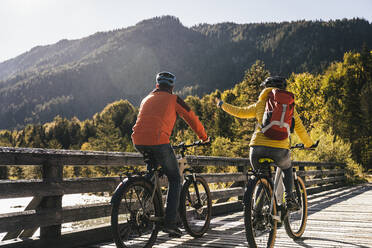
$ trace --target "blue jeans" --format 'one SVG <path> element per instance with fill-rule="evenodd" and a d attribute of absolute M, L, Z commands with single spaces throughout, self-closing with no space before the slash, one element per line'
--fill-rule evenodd
<path fill-rule="evenodd" d="M 261 158 L 270 158 L 274 160 L 276 166 L 280 167 L 284 174 L 283 181 L 285 188 L 287 198 L 288 197 L 293 197 L 293 171 L 290 156 L 290 152 L 288 149 L 268 147 L 264 146 L 252 146 L 250 149 L 250 160 L 251 164 L 254 169 L 260 169 L 261 165 L 258 161 Z M 267 168 L 262 168 L 263 170 Z"/>
<path fill-rule="evenodd" d="M 168 179 L 168 191 L 165 218 L 164 222 L 166 227 L 172 228 L 176 226 L 176 220 L 178 212 L 180 195 L 181 189 L 181 179 L 178 162 L 174 152 L 170 144 L 163 144 L 161 145 L 153 145 L 149 146 L 139 145 L 135 145 L 135 147 L 139 152 L 143 154 L 145 152 L 151 154 L 152 157 L 155 163 L 162 166 L 164 172 Z"/>

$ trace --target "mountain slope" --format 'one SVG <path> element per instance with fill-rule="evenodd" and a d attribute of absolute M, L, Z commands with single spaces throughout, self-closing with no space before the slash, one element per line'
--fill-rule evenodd
<path fill-rule="evenodd" d="M 363 43 L 372 48 L 372 25 L 367 21 L 358 19 L 327 22 L 311 22 L 303 21 L 287 23 L 243 24 L 225 23 L 213 25 L 203 24 L 190 28 L 184 27 L 176 17 L 165 16 L 142 21 L 133 27 L 106 32 L 97 33 L 85 38 L 76 40 L 64 40 L 52 45 L 35 47 L 30 51 L 0 64 L 0 129 L 7 128 L 21 127 L 28 123 L 33 123 L 51 121 L 57 114 L 69 118 L 76 115 L 79 119 L 89 118 L 110 102 L 123 98 L 127 99 L 135 105 L 139 104 L 140 99 L 154 87 L 154 75 L 161 70 L 167 70 L 176 74 L 177 78 L 176 90 L 181 90 L 185 87 L 191 87 L 201 94 L 217 88 L 224 89 L 232 87 L 236 82 L 240 81 L 244 71 L 258 59 L 263 60 L 269 70 L 274 74 L 288 75 L 293 72 L 311 71 L 320 72 L 322 68 L 335 60 L 340 60 L 345 52 L 351 50 L 360 50 Z"/>

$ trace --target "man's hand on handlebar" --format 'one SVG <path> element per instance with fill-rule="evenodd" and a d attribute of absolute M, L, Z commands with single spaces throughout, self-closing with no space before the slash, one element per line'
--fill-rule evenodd
<path fill-rule="evenodd" d="M 172 146 L 173 149 L 185 149 L 189 147 L 198 146 L 210 145 L 212 140 L 212 138 L 210 137 L 206 137 L 208 138 L 203 141 L 201 140 L 196 141 L 191 144 L 186 145 L 184 142 L 182 142 L 177 145 Z"/>
<path fill-rule="evenodd" d="M 202 143 L 200 144 L 205 144 L 206 145 L 211 143 L 212 139 L 212 138 L 208 136 L 207 139 L 199 141 Z"/>

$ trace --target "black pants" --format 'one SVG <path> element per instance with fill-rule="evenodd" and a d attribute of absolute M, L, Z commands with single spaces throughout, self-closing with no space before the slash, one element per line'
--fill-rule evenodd
<path fill-rule="evenodd" d="M 285 187 L 286 197 L 293 197 L 293 171 L 290 156 L 290 150 L 281 148 L 277 148 L 262 146 L 252 146 L 250 149 L 250 160 L 251 164 L 254 169 L 259 169 L 263 170 L 268 168 L 261 168 L 262 164 L 258 162 L 260 158 L 270 158 L 274 160 L 276 166 L 280 167 L 284 174 L 283 182 Z"/>

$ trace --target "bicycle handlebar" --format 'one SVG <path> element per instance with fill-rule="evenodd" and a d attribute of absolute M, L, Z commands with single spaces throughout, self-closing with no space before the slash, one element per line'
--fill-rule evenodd
<path fill-rule="evenodd" d="M 187 145 L 183 142 L 182 142 L 177 145 L 171 147 L 174 149 L 185 149 L 189 147 L 198 146 L 203 146 L 210 145 L 211 143 L 211 141 L 205 142 L 203 142 L 199 140 L 197 141 L 196 141 L 192 143 Z"/>
<path fill-rule="evenodd" d="M 314 144 L 308 148 L 305 148 L 304 144 L 300 143 L 290 147 L 290 149 L 302 149 L 311 150 L 315 150 L 315 149 L 318 145 L 319 144 L 319 140 L 317 140 L 315 144 Z"/>

